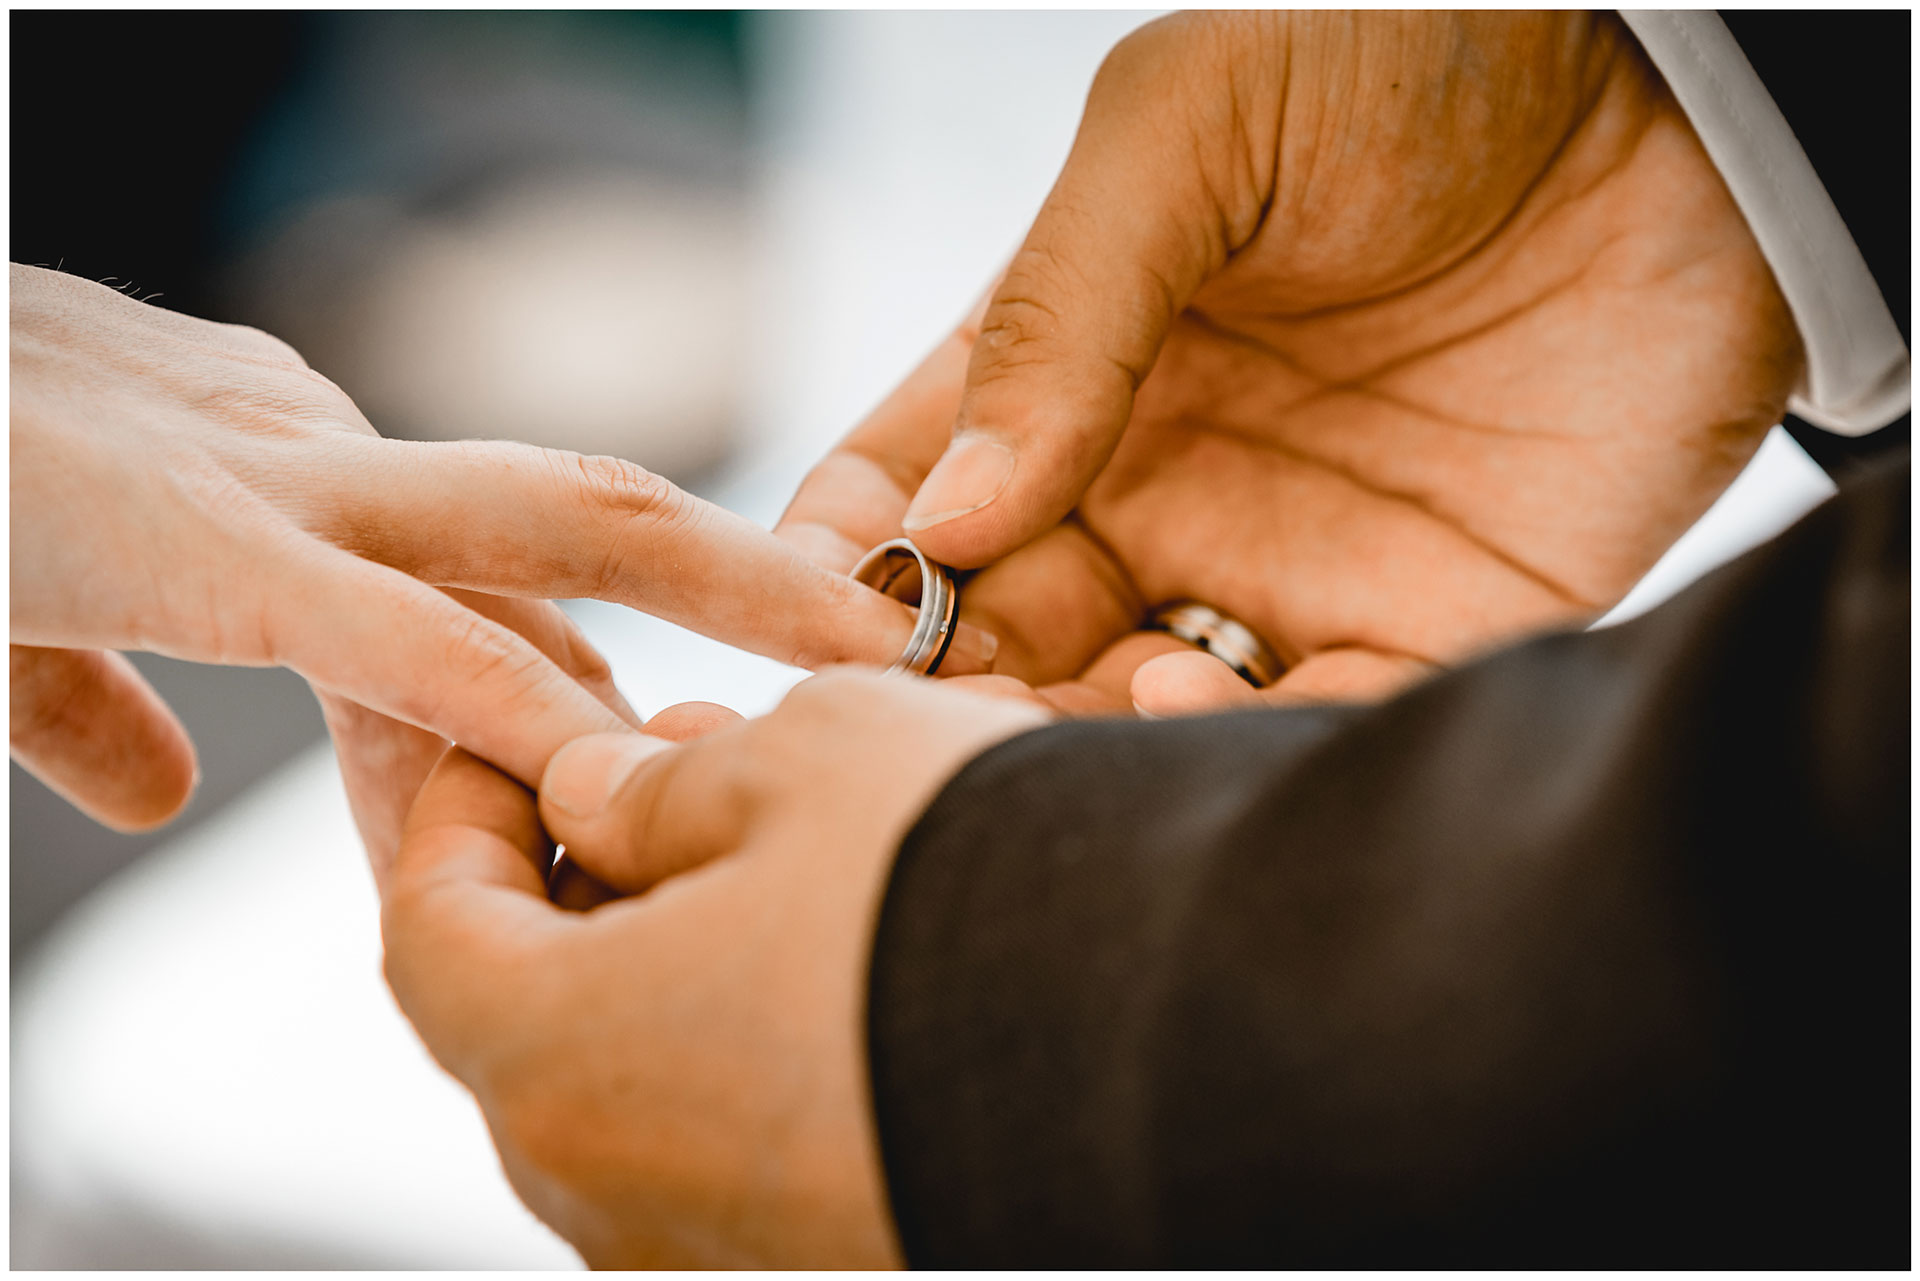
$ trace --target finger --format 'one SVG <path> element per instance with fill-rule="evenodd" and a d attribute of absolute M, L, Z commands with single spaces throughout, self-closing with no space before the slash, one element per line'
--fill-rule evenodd
<path fill-rule="evenodd" d="M 657 714 L 647 725 L 645 734 L 671 742 L 690 741 L 742 720 L 740 714 L 721 705 L 695 701 L 672 706 Z M 556 905 L 571 911 L 583 911 L 620 897 L 618 892 L 583 869 L 578 862 L 564 853 L 556 859 L 548 884 L 549 897 Z M 962 680 L 994 680 L 990 677 L 962 678 Z"/>
<path fill-rule="evenodd" d="M 1072 680 L 1039 687 L 1039 696 L 1058 711 L 1071 716 L 1132 715 L 1137 711 L 1130 689 L 1137 669 L 1158 657 L 1188 649 L 1184 642 L 1158 631 L 1135 631 L 1121 637 L 1100 654 L 1087 668 Z"/>
<path fill-rule="evenodd" d="M 369 439 L 356 444 L 380 465 L 353 469 L 354 488 L 328 496 L 330 538 L 353 551 L 430 583 L 514 596 L 591 597 L 617 602 L 789 664 L 810 668 L 838 662 L 890 663 L 898 656 L 913 628 L 913 610 L 815 563 L 753 522 L 692 495 L 622 459 L 576 455 L 507 442 L 395 442 Z M 960 670 L 987 671 L 992 644 L 970 630 L 956 636 L 949 657 Z"/>
<path fill-rule="evenodd" d="M 627 728 L 627 724 L 529 640 L 405 574 L 351 556 L 329 552 L 322 570 L 305 574 L 299 608 L 273 621 L 270 652 L 319 687 L 458 743 L 524 781 L 535 782 L 560 745 L 583 735 Z"/>
<path fill-rule="evenodd" d="M 408 818 L 393 867 L 382 916 L 386 974 L 396 999 L 437 1059 L 458 1077 L 471 1082 L 490 1053 L 497 1053 L 527 1009 L 543 1008 L 536 987 L 544 970 L 539 957 L 569 919 L 545 900 L 546 865 L 552 850 L 539 824 L 531 792 L 466 751 L 451 749 L 429 775 Z"/>
<path fill-rule="evenodd" d="M 448 746 L 440 736 L 373 711 L 329 691 L 316 690 L 335 748 L 350 806 L 368 855 L 377 887 L 383 888 L 407 812 L 427 775 Z M 638 729 L 642 722 L 613 683 L 610 666 L 568 617 L 550 601 L 521 600 L 450 589 L 447 596 L 519 633 L 624 721 Z"/>
<path fill-rule="evenodd" d="M 383 715 L 328 690 L 315 689 L 333 745 L 348 803 L 368 858 L 377 891 L 384 900 L 407 813 L 429 773 L 448 747 L 446 740 L 433 733 Z"/>
<path fill-rule="evenodd" d="M 1174 318 L 1233 248 L 1214 182 L 1202 166 L 1191 107 L 1179 101 L 1193 72 L 1159 23 L 1123 40 L 1101 68 L 1066 166 L 987 308 L 948 449 L 920 487 L 902 525 L 933 556 L 955 566 L 977 567 L 1005 555 L 1064 518 L 1111 455 L 1129 419 L 1135 391 L 1150 370 Z"/>
<path fill-rule="evenodd" d="M 688 742 L 745 720 L 739 713 L 722 705 L 699 701 L 692 701 L 667 707 L 646 724 L 645 732 L 651 736 L 673 742 Z"/>
<path fill-rule="evenodd" d="M 193 746 L 176 717 L 126 658 L 115 652 L 40 648 L 12 644 L 10 648 L 10 741 L 13 758 L 43 783 L 97 821 L 121 831 L 145 830 L 161 825 L 183 809 L 199 781 Z"/>
<path fill-rule="evenodd" d="M 444 591 L 449 598 L 509 628 L 525 638 L 618 717 L 635 728 L 643 726 L 643 719 L 629 704 L 615 682 L 610 664 L 569 616 L 552 600 L 515 598 L 450 587 Z"/>
<path fill-rule="evenodd" d="M 901 523 L 913 495 L 946 447 L 964 385 L 967 364 L 990 296 L 982 298 L 967 318 L 893 392 L 807 475 L 775 528 L 775 534 L 830 570 L 846 574 L 866 550 L 903 533 Z"/>
<path fill-rule="evenodd" d="M 540 786 L 540 815 L 547 828 L 586 872 L 620 893 L 636 893 L 672 875 L 732 851 L 744 837 L 754 795 L 750 786 L 752 738 L 763 722 L 746 722 L 676 747 L 645 736 L 599 735 L 569 743 L 556 754 Z"/>
<path fill-rule="evenodd" d="M 1255 690 L 1216 657 L 1192 649 L 1151 660 L 1136 672 L 1130 689 L 1136 708 L 1149 715 L 1170 716 L 1193 714 L 1246 706 L 1283 706 L 1330 702 L 1367 702 L 1388 698 L 1439 670 L 1434 665 L 1414 657 L 1354 647 L 1324 650 L 1305 658 L 1267 688 Z"/>
<path fill-rule="evenodd" d="M 1184 646 L 1178 651 L 1159 656 L 1137 668 L 1130 683 L 1130 698 L 1137 711 L 1149 716 L 1168 717 L 1262 705 L 1261 693 L 1234 672 L 1225 662 L 1203 651 Z"/>
<path fill-rule="evenodd" d="M 1075 678 L 1108 646 L 1137 628 L 1145 609 L 1127 574 L 1101 544 L 1076 522 L 1067 520 L 1004 559 L 972 575 L 961 591 L 961 614 L 1000 639 L 993 670 L 1038 686 Z"/>

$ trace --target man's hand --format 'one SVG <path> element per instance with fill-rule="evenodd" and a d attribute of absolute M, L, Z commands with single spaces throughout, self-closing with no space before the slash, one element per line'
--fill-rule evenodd
<path fill-rule="evenodd" d="M 142 649 L 200 662 L 290 666 L 321 690 L 336 728 L 363 710 L 458 742 L 531 784 L 559 744 L 627 721 L 599 658 L 551 603 L 505 598 L 595 596 L 625 603 L 787 662 L 891 661 L 912 628 L 910 610 L 809 563 L 749 522 L 688 496 L 628 463 L 501 443 L 418 444 L 380 439 L 346 396 L 270 335 L 166 312 L 75 277 L 13 265 L 11 280 L 11 744 L 16 759 L 99 820 L 129 829 L 162 823 L 184 804 L 196 777 L 191 745 L 171 713 L 115 649 Z M 440 749 L 425 737 L 354 735 L 411 759 Z M 958 670 L 984 670 L 971 633 L 956 641 Z M 348 780 L 381 778 L 383 761 L 347 762 Z M 396 793 L 410 797 L 424 765 Z M 355 807 L 392 812 L 390 799 Z"/>
<path fill-rule="evenodd" d="M 705 735 L 678 747 L 629 733 L 586 738 L 560 749 L 548 770 L 539 802 L 512 780 L 456 749 L 439 764 L 416 801 L 387 890 L 383 920 L 390 985 L 436 1058 L 477 1094 L 513 1184 L 532 1208 L 597 1266 L 881 1266 L 896 1262 L 869 1104 L 863 1030 L 867 949 L 889 867 L 904 832 L 947 778 L 981 749 L 1044 720 L 1032 706 L 911 679 L 836 673 L 802 683 L 770 717 L 712 728 L 719 717 L 695 709 Z M 549 903 L 542 820 L 586 874 L 630 897 L 579 914 Z"/>
<path fill-rule="evenodd" d="M 1095 82 L 1071 157 L 1020 251 L 979 311 L 811 474 L 777 531 L 832 569 L 904 528 L 936 559 L 981 570 L 965 588 L 964 613 L 1002 638 L 995 670 L 1040 684 L 1057 703 L 1175 711 L 1253 697 L 1221 663 L 1136 629 L 1152 605 L 1195 596 L 1253 625 L 1291 667 L 1269 698 L 1370 696 L 1519 632 L 1594 616 L 1618 600 L 1738 473 L 1782 408 L 1803 360 L 1793 321 L 1746 224 L 1663 82 L 1612 14 L 1187 13 L 1152 23 L 1118 45 Z"/>

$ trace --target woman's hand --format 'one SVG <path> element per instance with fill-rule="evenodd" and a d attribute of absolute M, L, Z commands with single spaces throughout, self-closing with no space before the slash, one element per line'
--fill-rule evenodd
<path fill-rule="evenodd" d="M 1796 329 L 1753 237 L 1683 115 L 1622 24 L 1610 14 L 1250 13 L 1177 15 L 1151 24 L 1119 44 L 1096 79 L 1069 162 L 1007 272 L 978 312 L 808 477 L 777 531 L 830 568 L 904 528 L 936 559 L 981 570 L 965 588 L 964 612 L 1004 641 L 995 669 L 1036 683 L 1061 704 L 1171 712 L 1254 697 L 1225 666 L 1162 636 L 1135 632 L 1152 605 L 1194 596 L 1251 624 L 1290 666 L 1268 698 L 1370 696 L 1519 632 L 1594 617 L 1620 598 L 1737 474 L 1781 411 L 1803 360 Z"/>
<path fill-rule="evenodd" d="M 694 709 L 710 732 L 677 747 L 635 734 L 590 737 L 562 748 L 549 767 L 539 801 L 506 777 L 456 750 L 441 761 L 415 803 L 384 899 L 385 969 L 398 1000 L 436 1058 L 476 1093 L 512 1182 L 531 1208 L 597 1266 L 867 1267 L 897 1262 L 871 1117 L 863 1036 L 867 953 L 883 888 L 902 836 L 947 778 L 984 748 L 1045 720 L 1029 704 L 911 678 L 835 673 L 804 682 L 767 718 L 714 726 L 713 709 Z M 548 902 L 544 823 L 586 873 L 628 897 L 580 914 Z"/>
<path fill-rule="evenodd" d="M 531 784 L 562 742 L 627 724 L 600 659 L 551 603 L 520 598 L 595 596 L 632 605 L 787 662 L 891 661 L 912 627 L 908 609 L 810 563 L 749 522 L 691 497 L 631 464 L 499 442 L 424 444 L 381 440 L 342 392 L 270 335 L 168 313 L 75 277 L 11 266 L 11 742 L 16 759 L 101 821 L 129 829 L 162 823 L 184 803 L 195 779 L 192 750 L 179 724 L 116 649 L 142 649 L 200 662 L 290 666 L 314 683 L 337 725 L 346 703 L 453 740 Z M 959 670 L 978 657 L 975 635 L 957 641 Z M 484 610 L 440 588 L 497 596 Z"/>

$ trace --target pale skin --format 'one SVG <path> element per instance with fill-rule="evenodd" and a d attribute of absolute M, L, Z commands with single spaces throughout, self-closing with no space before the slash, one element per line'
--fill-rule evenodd
<path fill-rule="evenodd" d="M 1586 619 L 1616 600 L 1739 471 L 1800 374 L 1799 340 L 1760 254 L 1684 118 L 1611 16 L 1187 14 L 1151 25 L 1119 47 L 1096 83 L 1069 166 L 989 302 L 811 475 L 777 531 L 830 569 L 905 528 L 938 559 L 982 568 L 965 590 L 966 615 L 1003 638 L 995 675 L 945 683 L 837 674 L 804 684 L 770 717 L 740 724 L 713 708 L 676 709 L 693 740 L 677 746 L 623 734 L 588 736 L 554 755 L 538 796 L 459 753 L 443 761 L 414 808 L 385 910 L 389 979 L 429 1046 L 480 1098 L 516 1188 L 594 1264 L 866 1265 L 896 1262 L 866 1091 L 861 1018 L 873 917 L 901 837 L 942 783 L 977 753 L 1061 709 L 1185 711 L 1231 703 L 1376 696 L 1514 633 Z M 1197 595 L 1253 623 L 1292 665 L 1286 679 L 1257 695 L 1214 660 L 1137 628 L 1148 605 Z M 565 911 L 549 899 L 547 833 L 576 865 Z"/>
<path fill-rule="evenodd" d="M 343 769 L 371 846 L 390 849 L 408 799 L 451 738 L 531 784 L 562 742 L 638 722 L 613 688 L 605 662 L 546 597 L 594 596 L 626 603 L 788 662 L 885 661 L 911 630 L 910 610 L 810 563 L 751 523 L 688 495 L 631 463 L 501 442 L 422 444 L 381 439 L 347 397 L 285 344 L 259 331 L 176 315 L 78 278 L 16 264 L 10 268 L 11 746 L 15 759 L 101 821 L 130 830 L 162 823 L 184 804 L 196 779 L 192 748 L 177 720 L 119 652 L 133 648 L 206 663 L 288 666 L 313 682 L 342 741 Z M 961 669 L 985 670 L 987 640 L 970 631 L 957 641 Z"/>

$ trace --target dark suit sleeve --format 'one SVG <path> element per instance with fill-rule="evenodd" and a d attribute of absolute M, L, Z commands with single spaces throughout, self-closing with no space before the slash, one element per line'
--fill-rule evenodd
<path fill-rule="evenodd" d="M 1255 712 L 1158 723 L 1067 723 L 1016 738 L 979 757 L 944 789 L 903 844 L 874 939 L 869 1015 L 873 1097 L 892 1204 L 907 1258 L 916 1265 L 1906 1265 L 1909 1253 L 1909 481 L 1904 459 L 1650 614 L 1613 630 L 1545 637 L 1448 674 L 1378 708 Z"/>

